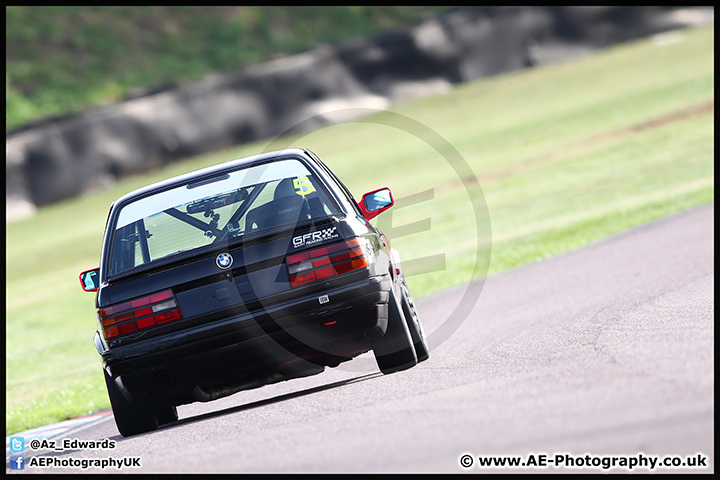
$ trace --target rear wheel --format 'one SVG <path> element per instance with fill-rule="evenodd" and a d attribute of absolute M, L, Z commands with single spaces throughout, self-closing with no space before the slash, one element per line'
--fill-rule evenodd
<path fill-rule="evenodd" d="M 373 343 L 373 349 L 377 364 L 380 370 L 384 374 L 388 374 L 407 369 L 416 365 L 418 360 L 415 351 L 411 335 L 400 304 L 393 291 L 391 290 L 388 305 L 388 324 L 386 333 L 380 338 Z"/>
<path fill-rule="evenodd" d="M 158 426 L 158 420 L 151 405 L 138 405 L 128 402 L 113 379 L 103 369 L 106 383 L 116 425 L 121 435 L 125 437 L 155 430 Z"/>
<path fill-rule="evenodd" d="M 402 297 L 401 299 L 402 309 L 411 335 L 417 358 L 418 363 L 429 359 L 429 349 L 425 335 L 410 291 L 404 278 L 403 277 L 401 284 Z"/>

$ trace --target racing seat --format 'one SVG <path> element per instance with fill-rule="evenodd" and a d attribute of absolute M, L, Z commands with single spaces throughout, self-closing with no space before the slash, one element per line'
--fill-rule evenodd
<path fill-rule="evenodd" d="M 246 226 L 246 230 L 250 232 L 273 227 L 285 224 L 294 224 L 300 220 L 309 218 L 309 207 L 307 201 L 304 196 L 296 194 L 292 178 L 286 178 L 279 183 L 275 190 L 273 200 L 263 205 L 250 210 L 247 215 Z"/>

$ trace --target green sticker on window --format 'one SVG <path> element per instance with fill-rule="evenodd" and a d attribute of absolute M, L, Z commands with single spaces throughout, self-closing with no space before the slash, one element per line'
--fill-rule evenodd
<path fill-rule="evenodd" d="M 295 193 L 302 196 L 307 195 L 315 191 L 314 187 L 308 178 L 309 177 L 300 177 L 302 178 L 297 178 L 293 180 L 294 187 L 295 189 Z"/>

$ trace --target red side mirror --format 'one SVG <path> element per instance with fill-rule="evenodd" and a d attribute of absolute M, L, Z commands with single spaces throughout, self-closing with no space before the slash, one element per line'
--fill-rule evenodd
<path fill-rule="evenodd" d="M 394 201 L 391 190 L 386 187 L 364 194 L 358 205 L 366 219 L 370 220 L 391 207 L 394 203 Z"/>
<path fill-rule="evenodd" d="M 79 277 L 81 285 L 84 291 L 89 292 L 93 292 L 98 290 L 99 284 L 99 268 L 95 268 L 93 269 L 87 270 L 80 273 Z"/>

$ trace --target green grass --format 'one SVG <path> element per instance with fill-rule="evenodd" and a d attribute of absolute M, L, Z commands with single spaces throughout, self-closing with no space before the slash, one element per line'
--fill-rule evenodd
<path fill-rule="evenodd" d="M 344 179 L 356 196 L 380 186 L 391 186 L 398 204 L 376 219 L 402 254 L 414 296 L 420 298 L 449 287 L 568 251 L 662 216 L 714 201 L 714 31 L 712 27 L 679 33 L 682 42 L 660 45 L 648 39 L 545 68 L 521 71 L 460 86 L 447 94 L 401 104 L 388 112 L 270 142 L 262 142 L 189 160 L 141 177 L 124 180 L 104 191 L 41 209 L 35 217 L 7 225 L 6 435 L 109 407 L 92 338 L 96 325 L 92 294 L 82 293 L 76 274 L 98 264 L 102 232 L 110 203 L 130 190 L 173 175 L 280 146 L 305 146 L 315 151 Z M 460 165 L 451 154 L 456 151 L 461 155 Z"/>

